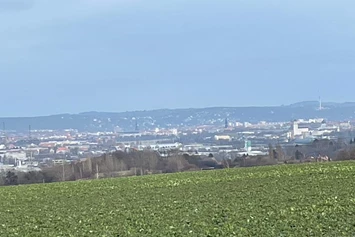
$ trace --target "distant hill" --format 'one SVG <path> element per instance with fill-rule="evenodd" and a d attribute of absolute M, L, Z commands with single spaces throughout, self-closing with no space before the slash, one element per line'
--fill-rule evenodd
<path fill-rule="evenodd" d="M 312 107 L 316 108 L 318 106 L 319 108 L 319 102 L 317 101 L 303 101 L 305 102 L 300 102 L 289 105 L 288 107 Z"/>
<path fill-rule="evenodd" d="M 0 123 L 5 122 L 7 130 L 27 131 L 29 124 L 34 129 L 77 129 L 81 131 L 111 131 L 118 126 L 126 131 L 134 131 L 136 120 L 140 129 L 157 128 L 155 127 L 166 128 L 200 125 L 223 125 L 226 117 L 231 121 L 249 122 L 268 121 L 289 121 L 293 119 L 302 118 L 306 119 L 311 118 L 324 118 L 330 120 L 353 120 L 355 116 L 355 103 L 351 102 L 341 103 L 323 103 L 324 110 L 317 110 L 319 106 L 317 101 L 307 101 L 284 106 L 254 107 L 223 107 L 201 108 L 179 109 L 165 109 L 146 111 L 116 112 L 88 112 L 77 114 L 64 114 L 47 116 L 33 117 L 0 118 Z"/>

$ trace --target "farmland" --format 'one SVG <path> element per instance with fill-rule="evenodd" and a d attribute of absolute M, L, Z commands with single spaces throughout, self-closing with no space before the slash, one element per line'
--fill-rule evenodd
<path fill-rule="evenodd" d="M 298 236 L 355 236 L 355 162 L 334 163 L 325 163 L 221 170 L 126 178 L 21 186 L 0 188 L 0 236 L 151 236 Z"/>

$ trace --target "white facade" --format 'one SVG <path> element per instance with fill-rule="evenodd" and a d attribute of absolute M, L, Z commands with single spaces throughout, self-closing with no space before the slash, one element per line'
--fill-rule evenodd
<path fill-rule="evenodd" d="M 298 136 L 303 136 L 308 134 L 309 132 L 309 128 L 299 128 L 298 123 L 297 121 L 294 121 L 292 125 L 291 137 L 294 138 Z"/>
<path fill-rule="evenodd" d="M 215 140 L 219 141 L 217 140 L 231 140 L 231 137 L 227 135 L 215 135 L 214 139 L 215 137 Z"/>
<path fill-rule="evenodd" d="M 7 151 L 5 154 L 6 157 L 9 158 L 20 160 L 25 160 L 27 159 L 26 154 L 24 151 Z"/>

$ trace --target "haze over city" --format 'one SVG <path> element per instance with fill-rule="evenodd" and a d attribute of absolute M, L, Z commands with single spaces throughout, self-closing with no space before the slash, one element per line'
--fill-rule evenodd
<path fill-rule="evenodd" d="M 1 90 L 0 131 L 0 236 L 94 236 L 168 237 L 178 236 L 354 236 L 355 190 L 355 97 L 354 93 L 355 51 L 355 2 L 348 0 L 329 1 L 313 0 L 93 0 L 0 0 L 0 86 Z"/>
<path fill-rule="evenodd" d="M 51 1 L 41 0 L 0 0 L 0 75 L 2 95 L 7 100 L 2 105 L 0 116 L 29 116 L 90 111 L 125 111 L 164 108 L 182 108 L 219 106 L 282 105 L 307 100 L 317 100 L 320 95 L 324 100 L 338 102 L 355 100 L 352 92 L 355 56 L 353 23 L 355 19 L 355 3 L 351 1 L 285 1 L 281 0 L 261 1 L 196 1 L 158 0 L 154 1 L 74 0 Z"/>

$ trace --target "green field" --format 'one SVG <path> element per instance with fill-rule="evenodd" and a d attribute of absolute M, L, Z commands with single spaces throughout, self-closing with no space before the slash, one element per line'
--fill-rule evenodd
<path fill-rule="evenodd" d="M 24 186 L 0 188 L 0 236 L 154 236 L 323 236 L 355 236 L 355 163 L 350 162 L 330 163 L 236 169 L 138 177 Z"/>

